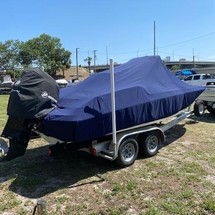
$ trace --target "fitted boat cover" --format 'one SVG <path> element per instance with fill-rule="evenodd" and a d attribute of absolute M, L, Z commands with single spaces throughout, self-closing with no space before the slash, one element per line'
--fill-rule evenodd
<path fill-rule="evenodd" d="M 51 110 L 55 107 L 55 104 L 59 97 L 59 87 L 55 80 L 49 75 L 45 72 L 38 68 L 33 68 L 24 71 L 19 79 L 14 83 L 9 99 L 7 109 L 7 113 L 10 117 L 23 118 L 21 119 L 28 118 L 30 119 L 35 118 L 40 118 L 45 116 Z"/>
<path fill-rule="evenodd" d="M 147 56 L 133 59 L 119 66 L 114 69 L 115 80 L 116 116 L 116 129 L 119 130 L 138 125 L 143 123 L 150 122 L 173 115 L 192 104 L 197 97 L 203 92 L 204 88 L 199 86 L 191 86 L 181 81 L 170 72 L 163 63 L 159 56 Z M 45 118 L 43 123 L 44 135 L 51 136 L 66 142 L 78 142 L 96 139 L 106 135 L 112 133 L 111 95 L 110 78 L 110 69 L 102 72 L 94 74 L 78 84 L 72 87 L 68 87 L 61 89 L 57 108 L 50 112 Z"/>

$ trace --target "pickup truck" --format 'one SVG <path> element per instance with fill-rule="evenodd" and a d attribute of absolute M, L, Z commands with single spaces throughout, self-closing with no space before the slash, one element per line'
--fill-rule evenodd
<path fill-rule="evenodd" d="M 189 84 L 193 85 L 197 85 L 204 86 L 212 84 L 210 83 L 215 83 L 215 78 L 213 78 L 211 74 L 192 74 L 194 75 L 190 75 L 186 77 L 183 81 L 184 81 Z"/>
<path fill-rule="evenodd" d="M 11 75 L 0 75 L 0 94 L 9 93 L 11 92 L 13 84 L 13 82 L 10 76 Z"/>
<path fill-rule="evenodd" d="M 215 115 L 215 78 L 213 78 L 213 76 L 209 74 L 194 74 L 189 76 L 182 81 L 184 81 L 189 84 L 194 85 L 200 85 L 205 87 L 205 89 L 202 94 L 198 97 L 194 104 L 194 112 L 196 116 L 201 116 L 204 114 L 205 110 L 209 110 L 207 111 Z"/>

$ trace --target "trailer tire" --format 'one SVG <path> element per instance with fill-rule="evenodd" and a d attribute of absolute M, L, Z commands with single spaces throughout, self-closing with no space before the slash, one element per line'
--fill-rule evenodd
<path fill-rule="evenodd" d="M 139 151 L 139 146 L 136 140 L 134 139 L 127 139 L 121 143 L 118 150 L 118 157 L 116 158 L 116 162 L 122 167 L 127 167 L 133 164 L 135 161 L 138 155 Z"/>
<path fill-rule="evenodd" d="M 194 114 L 197 116 L 202 116 L 204 114 L 205 110 L 205 105 L 203 101 L 199 100 L 197 100 L 194 105 Z"/>
<path fill-rule="evenodd" d="M 152 131 L 145 134 L 139 140 L 140 150 L 141 154 L 145 157 L 151 157 L 157 154 L 159 149 L 160 144 L 162 140 L 161 137 L 160 132 L 154 131 Z"/>

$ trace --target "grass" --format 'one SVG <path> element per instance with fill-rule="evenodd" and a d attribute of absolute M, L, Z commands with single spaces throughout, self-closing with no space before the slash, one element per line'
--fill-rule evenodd
<path fill-rule="evenodd" d="M 0 131 L 2 130 L 4 125 L 5 125 L 7 117 L 6 112 L 7 114 L 7 105 L 9 97 L 8 95 L 0 95 Z"/>
<path fill-rule="evenodd" d="M 215 139 L 215 117 L 208 114 L 200 118 L 192 117 L 184 121 L 167 132 L 167 138 L 165 143 L 156 156 L 146 159 L 139 157 L 133 165 L 127 168 L 121 169 L 117 167 L 114 163 L 101 158 L 93 157 L 83 152 L 75 152 L 71 154 L 60 156 L 55 159 L 47 157 L 48 143 L 40 139 L 31 140 L 29 144 L 25 155 L 6 163 L 0 163 L 0 214 L 28 215 L 32 213 L 38 199 L 44 199 L 46 203 L 46 207 L 47 215 L 77 214 L 102 215 L 129 215 L 133 214 L 144 215 L 185 215 L 183 214 L 210 215 L 215 214 L 215 145 L 213 140 Z M 4 95 L 0 95 L 0 131 L 2 130 L 7 120 L 6 109 L 8 100 L 8 96 Z"/>

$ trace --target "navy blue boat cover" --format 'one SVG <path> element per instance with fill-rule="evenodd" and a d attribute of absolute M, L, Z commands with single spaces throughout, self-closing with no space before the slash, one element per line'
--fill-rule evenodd
<path fill-rule="evenodd" d="M 133 59 L 126 63 L 119 66 L 114 69 L 115 79 L 116 115 L 116 126 L 117 130 L 127 128 L 144 123 L 160 119 L 173 115 L 192 104 L 197 97 L 204 91 L 204 88 L 199 86 L 192 86 L 185 83 L 180 80 L 166 68 L 159 56 L 148 56 Z M 72 141 L 79 142 L 87 140 L 91 140 L 102 137 L 112 132 L 111 96 L 110 77 L 110 70 L 94 74 L 82 82 L 74 86 L 60 89 L 58 107 L 49 113 L 44 120 L 44 134 L 68 142 Z"/>

